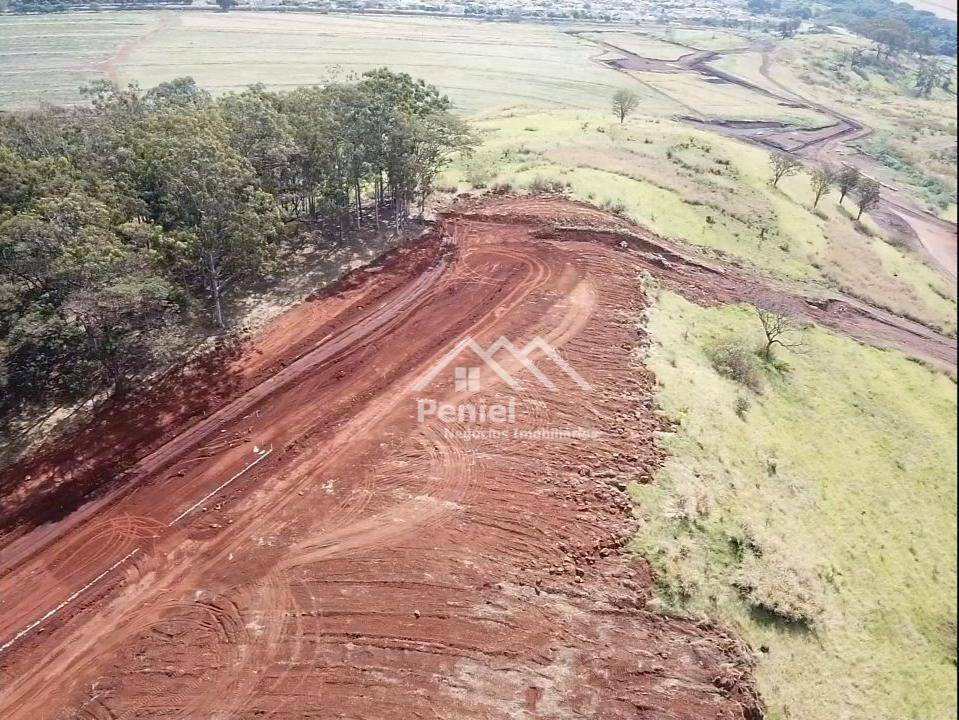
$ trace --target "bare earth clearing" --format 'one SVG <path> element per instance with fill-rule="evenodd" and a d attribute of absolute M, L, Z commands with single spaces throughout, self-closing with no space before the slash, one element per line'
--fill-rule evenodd
<path fill-rule="evenodd" d="M 621 549 L 635 531 L 623 485 L 627 477 L 648 481 L 663 458 L 654 436 L 663 426 L 652 401 L 653 378 L 639 364 L 645 337 L 636 322 L 646 302 L 638 279 L 643 271 L 701 303 L 777 300 L 798 316 L 954 370 L 956 342 L 899 318 L 838 297 L 808 300 L 735 268 L 710 265 L 617 217 L 559 199 L 506 197 L 457 207 L 421 239 L 281 317 L 251 342 L 226 354 L 227 370 L 195 366 L 130 402 L 106 407 L 91 426 L 0 476 L 0 716 L 7 718 L 421 717 L 426 718 L 758 718 L 750 654 L 734 637 L 713 626 L 659 616 L 644 607 L 652 584 L 644 564 Z M 520 346 L 537 336 L 549 342 L 592 387 L 586 392 L 539 354 L 532 357 L 559 389 L 544 388 L 505 354 L 496 358 L 523 383 L 516 392 L 484 368 L 480 390 L 455 388 L 450 369 L 417 393 L 412 386 L 463 337 L 487 346 L 503 335 Z M 517 400 L 517 422 L 501 437 L 467 437 L 446 432 L 471 426 L 416 420 L 417 397 L 453 402 Z M 522 436 L 553 429 L 598 431 L 600 438 Z"/>

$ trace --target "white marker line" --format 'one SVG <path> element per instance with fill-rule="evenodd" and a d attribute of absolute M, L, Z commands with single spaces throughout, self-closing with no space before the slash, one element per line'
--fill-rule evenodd
<path fill-rule="evenodd" d="M 21 639 L 54 617 L 83 594 L 135 555 L 140 552 L 141 548 L 135 548 L 85 585 L 74 592 L 58 605 L 20 631 L 12 638 L 0 646 L 0 656 Z M 268 450 L 260 451 L 258 458 L 208 494 L 198 502 L 183 512 L 167 525 L 168 528 L 177 523 L 231 483 L 237 479 L 272 453 L 272 445 Z"/>
<path fill-rule="evenodd" d="M 261 452 L 258 458 L 249 464 L 236 474 L 213 490 L 192 506 L 184 511 L 173 520 L 167 524 L 167 527 L 171 527 L 198 508 L 237 479 L 272 453 L 273 448 L 272 445 L 269 449 Z"/>
<path fill-rule="evenodd" d="M 139 552 L 141 548 L 136 548 L 130 552 L 81 588 L 73 593 L 69 597 L 54 608 L 19 632 L 11 639 L 0 646 L 0 654 L 2 654 L 18 641 L 41 625 L 55 616 L 84 593 Z"/>

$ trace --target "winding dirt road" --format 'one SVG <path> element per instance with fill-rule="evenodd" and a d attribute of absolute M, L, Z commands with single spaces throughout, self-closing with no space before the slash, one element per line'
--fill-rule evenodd
<path fill-rule="evenodd" d="M 107 405 L 90 426 L 0 476 L 0 717 L 10 720 L 44 718 L 549 718 L 757 719 L 763 709 L 752 688 L 751 654 L 733 635 L 707 624 L 663 617 L 645 609 L 652 581 L 644 564 L 622 549 L 635 531 L 624 481 L 649 481 L 662 459 L 653 435 L 663 428 L 652 399 L 653 380 L 639 363 L 645 339 L 637 322 L 645 303 L 637 276 L 645 271 L 700 302 L 773 299 L 798 315 L 954 368 L 956 343 L 906 321 L 836 299 L 808 299 L 732 268 L 712 265 L 615 216 L 555 198 L 497 198 L 457 208 L 424 237 L 279 318 L 245 347 L 183 372 L 125 405 Z M 589 384 L 585 387 L 542 352 L 528 355 L 556 387 L 543 386 L 518 357 L 503 351 L 494 356 L 517 389 L 472 355 L 445 366 L 420 391 L 413 388 L 466 336 L 485 348 L 502 336 L 520 345 L 541 337 Z M 417 413 L 423 400 L 485 407 L 513 405 L 515 422 L 502 425 Z"/>
<path fill-rule="evenodd" d="M 694 107 L 686 106 L 692 115 L 681 118 L 688 123 L 743 140 L 773 151 L 794 155 L 811 167 L 826 164 L 838 165 L 847 164 L 854 165 L 867 175 L 875 174 L 876 169 L 872 160 L 858 151 L 851 143 L 871 135 L 873 130 L 856 119 L 829 106 L 814 101 L 783 85 L 770 75 L 769 41 L 761 41 L 747 49 L 762 52 L 761 74 L 780 92 L 775 92 L 709 64 L 723 56 L 720 52 L 695 50 L 673 61 L 645 58 L 608 42 L 590 40 L 607 52 L 607 58 L 601 63 L 625 72 L 693 73 L 717 82 L 735 84 L 787 106 L 800 107 L 817 112 L 831 119 L 829 124 L 815 128 L 804 128 L 778 122 L 709 120 Z M 957 277 L 957 226 L 924 210 L 908 192 L 884 182 L 881 201 L 869 214 L 892 236 L 904 242 L 954 282 Z"/>

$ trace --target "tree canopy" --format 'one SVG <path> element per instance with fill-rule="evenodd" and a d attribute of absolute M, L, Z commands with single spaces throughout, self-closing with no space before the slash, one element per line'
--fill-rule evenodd
<path fill-rule="evenodd" d="M 442 165 L 457 151 L 468 151 L 473 141 L 468 127 L 450 112 L 450 102 L 436 88 L 410 76 L 379 69 L 367 73 L 354 82 L 300 88 L 288 93 L 274 93 L 257 86 L 215 99 L 188 78 L 179 78 L 146 91 L 98 81 L 84 88 L 89 106 L 0 115 L 0 417 L 30 402 L 74 399 L 101 388 L 123 389 L 130 379 L 158 365 L 171 335 L 189 324 L 227 326 L 226 299 L 237 286 L 264 275 L 286 234 L 280 231 L 288 221 L 306 221 L 337 240 L 365 225 L 399 228 L 424 202 Z"/>

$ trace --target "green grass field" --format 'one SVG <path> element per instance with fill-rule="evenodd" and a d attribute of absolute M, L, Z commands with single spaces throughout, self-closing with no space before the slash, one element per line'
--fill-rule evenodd
<path fill-rule="evenodd" d="M 929 720 L 956 716 L 956 392 L 954 382 L 895 353 L 876 350 L 820 329 L 807 330 L 803 352 L 780 352 L 785 368 L 762 368 L 762 392 L 754 392 L 716 373 L 709 361 L 709 348 L 730 339 L 750 351 L 760 343 L 760 327 L 752 309 L 736 307 L 704 309 L 667 292 L 659 292 L 647 326 L 654 341 L 647 360 L 659 382 L 659 401 L 675 427 L 662 441 L 671 456 L 653 484 L 632 486 L 642 526 L 633 548 L 650 559 L 659 579 L 660 600 L 666 609 L 718 616 L 737 626 L 760 652 L 759 681 L 773 720 L 839 718 L 879 720 Z M 809 624 L 787 621 L 766 607 L 799 608 L 810 620 Z"/>
<path fill-rule="evenodd" d="M 42 103 L 61 104 L 80 101 L 78 89 L 85 82 L 103 75 L 102 63 L 115 54 L 126 42 L 146 34 L 157 22 L 157 14 L 136 12 L 109 12 L 111 13 L 32 16 L 0 16 L 0 109 L 34 107 Z"/>
<path fill-rule="evenodd" d="M 70 103 L 77 99 L 76 86 L 99 72 L 96 64 L 123 50 L 110 69 L 115 79 L 148 87 L 177 76 L 191 75 L 203 86 L 215 92 L 239 89 L 257 81 L 275 89 L 315 83 L 384 65 L 409 72 L 438 85 L 466 112 L 517 105 L 604 108 L 614 89 L 631 84 L 624 76 L 589 60 L 597 51 L 593 44 L 547 27 L 432 19 L 264 13 L 170 12 L 107 13 L 36 18 L 0 17 L 0 55 L 5 81 L 0 103 L 5 107 L 28 106 L 39 100 Z"/>

